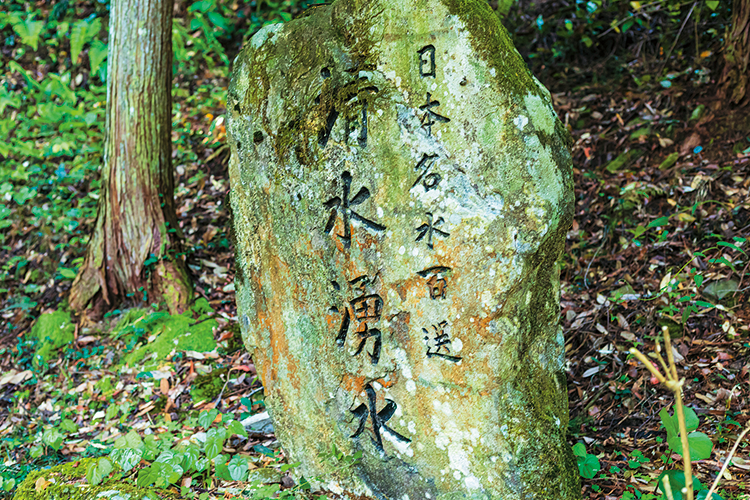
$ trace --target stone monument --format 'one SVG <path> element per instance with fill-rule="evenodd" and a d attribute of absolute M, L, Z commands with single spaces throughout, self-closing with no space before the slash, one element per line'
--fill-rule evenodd
<path fill-rule="evenodd" d="M 579 499 L 580 489 L 577 469 L 565 437 L 569 409 L 563 370 L 563 336 L 559 324 L 559 270 L 557 264 L 572 217 L 573 189 L 567 135 L 552 109 L 549 93 L 529 72 L 494 13 L 482 0 L 342 0 L 314 8 L 297 20 L 260 29 L 235 61 L 227 108 L 231 149 L 231 198 L 236 239 L 238 313 L 246 346 L 252 353 L 278 437 L 292 462 L 302 462 L 297 470 L 333 498 L 365 499 Z M 339 465 L 330 456 L 332 446 L 348 455 L 362 454 L 354 466 Z"/>

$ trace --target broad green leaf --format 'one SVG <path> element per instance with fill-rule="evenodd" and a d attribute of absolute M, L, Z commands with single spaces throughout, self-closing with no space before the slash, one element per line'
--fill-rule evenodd
<path fill-rule="evenodd" d="M 689 432 L 696 430 L 700 424 L 700 422 L 696 413 L 692 408 L 685 406 L 684 408 L 685 422 L 686 430 Z"/>
<path fill-rule="evenodd" d="M 181 453 L 170 450 L 164 450 L 155 461 L 156 462 L 166 463 L 173 466 L 180 466 L 180 469 L 184 458 L 183 454 Z"/>
<path fill-rule="evenodd" d="M 2 484 L 2 487 L 4 491 L 9 492 L 14 488 L 15 484 L 15 479 L 13 478 L 9 478 L 5 480 L 4 480 Z"/>
<path fill-rule="evenodd" d="M 67 418 L 61 421 L 60 426 L 62 429 L 66 431 L 71 433 L 73 432 L 77 432 L 79 428 L 77 424 L 71 420 Z"/>
<path fill-rule="evenodd" d="M 579 470 L 581 476 L 587 479 L 591 479 L 600 471 L 601 467 L 600 463 L 598 459 L 595 455 L 587 453 L 585 457 L 577 457 L 577 463 Z"/>
<path fill-rule="evenodd" d="M 219 414 L 218 410 L 214 409 L 205 411 L 201 411 L 199 415 L 198 420 L 199 425 L 205 429 L 209 428 Z"/>
<path fill-rule="evenodd" d="M 148 486 L 157 482 L 160 476 L 159 473 L 159 468 L 165 464 L 155 463 L 139 471 L 136 483 L 137 486 L 144 487 Z"/>
<path fill-rule="evenodd" d="M 708 490 L 704 488 L 704 490 L 698 492 L 695 498 L 697 500 L 706 500 L 708 494 Z M 711 500 L 724 500 L 721 496 L 716 493 L 712 493 Z"/>
<path fill-rule="evenodd" d="M 110 455 L 113 460 L 122 468 L 124 472 L 127 472 L 139 464 L 143 456 L 143 451 L 139 449 L 129 448 L 115 448 Z"/>
<path fill-rule="evenodd" d="M 59 431 L 55 428 L 44 431 L 42 438 L 42 442 L 55 450 L 59 450 L 61 447 L 64 440 L 64 435 Z"/>
<path fill-rule="evenodd" d="M 720 3 L 719 0 L 706 0 L 705 4 L 710 10 L 715 11 L 719 4 Z"/>
<path fill-rule="evenodd" d="M 115 448 L 131 448 L 143 450 L 144 444 L 140 436 L 134 430 L 130 430 L 127 434 L 116 439 L 114 445 Z"/>
<path fill-rule="evenodd" d="M 688 435 L 688 444 L 690 451 L 690 457 L 693 461 L 706 459 L 710 458 L 713 446 L 713 444 L 706 434 L 699 432 L 693 432 Z"/>
<path fill-rule="evenodd" d="M 205 453 L 208 460 L 212 460 L 219 455 L 222 449 L 222 442 L 215 437 L 211 438 L 207 438 L 205 445 Z"/>
<path fill-rule="evenodd" d="M 667 431 L 668 434 L 678 434 L 678 426 L 676 420 L 669 414 L 668 409 L 664 408 L 659 412 L 659 416 L 662 423 Z"/>
<path fill-rule="evenodd" d="M 231 479 L 235 481 L 245 481 L 247 478 L 248 469 L 249 469 L 247 458 L 236 455 L 229 461 L 227 465 Z"/>
<path fill-rule="evenodd" d="M 675 470 L 669 470 L 664 472 L 657 478 L 657 486 L 659 491 L 664 495 L 665 489 L 663 485 L 664 480 L 668 478 L 670 487 L 673 494 L 674 500 L 682 500 L 683 498 L 681 491 L 685 486 L 685 476 L 683 471 Z M 704 486 L 696 476 L 693 476 L 693 487 L 694 491 L 700 491 L 705 489 Z"/>
<path fill-rule="evenodd" d="M 586 453 L 585 445 L 582 443 L 576 443 L 572 448 L 574 455 L 578 457 L 585 457 Z"/>
<path fill-rule="evenodd" d="M 116 404 L 110 404 L 107 408 L 106 412 L 105 417 L 107 421 L 110 421 L 116 418 L 119 412 L 120 407 Z M 76 274 L 74 270 L 72 274 Z M 74 280 L 75 276 L 73 276 Z M 62 270 L 61 273 L 62 275 Z"/>
<path fill-rule="evenodd" d="M 198 447 L 193 444 L 185 446 L 182 450 L 183 457 L 182 466 L 186 471 L 197 470 L 196 465 L 199 459 L 200 455 L 200 451 Z"/>
<path fill-rule="evenodd" d="M 244 427 L 240 421 L 234 420 L 229 424 L 228 429 L 229 433 L 232 434 L 247 437 L 247 433 Z"/>
<path fill-rule="evenodd" d="M 647 229 L 649 228 L 663 226 L 667 224 L 669 219 L 669 217 L 663 216 L 665 217 L 660 217 L 652 221 L 647 225 Z"/>
<path fill-rule="evenodd" d="M 100 458 L 100 459 L 90 464 L 87 471 L 86 476 L 88 483 L 92 485 L 99 485 L 113 470 L 112 463 L 106 458 Z"/>

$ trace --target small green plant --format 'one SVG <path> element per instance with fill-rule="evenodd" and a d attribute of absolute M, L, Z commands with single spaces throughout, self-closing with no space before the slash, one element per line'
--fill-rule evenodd
<path fill-rule="evenodd" d="M 585 444 L 581 443 L 576 443 L 572 448 L 577 461 L 579 472 L 582 477 L 588 479 L 592 479 L 600 471 L 601 467 L 599 460 L 595 455 L 586 452 Z"/>
<path fill-rule="evenodd" d="M 630 353 L 643 363 L 657 380 L 674 394 L 676 411 L 673 415 L 663 409 L 659 415 L 667 431 L 667 443 L 672 450 L 682 456 L 684 471 L 674 470 L 664 471 L 657 480 L 658 488 L 666 500 L 682 500 L 684 496 L 689 500 L 710 498 L 712 500 L 724 500 L 713 491 L 718 487 L 720 480 L 739 444 L 750 429 L 750 425 L 741 433 L 710 489 L 706 489 L 703 485 L 692 473 L 692 461 L 710 458 L 713 444 L 704 433 L 695 432 L 699 424 L 698 417 L 692 409 L 684 406 L 682 398 L 682 388 L 686 380 L 678 378 L 670 337 L 669 330 L 666 326 L 661 328 L 668 362 L 661 356 L 661 345 L 657 342 L 655 356 L 666 375 L 662 374 L 659 370 L 645 355 L 635 348 L 630 348 Z"/>

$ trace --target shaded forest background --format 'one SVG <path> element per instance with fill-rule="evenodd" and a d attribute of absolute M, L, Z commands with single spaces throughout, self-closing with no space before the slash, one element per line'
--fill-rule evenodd
<path fill-rule="evenodd" d="M 229 492 L 257 498 L 311 494 L 291 480 L 269 423 L 263 417 L 262 389 L 239 337 L 233 294 L 233 255 L 227 207 L 227 150 L 223 115 L 231 62 L 245 41 L 265 23 L 288 21 L 316 2 L 215 0 L 175 1 L 173 30 L 174 67 L 172 152 L 177 213 L 197 300 L 185 314 L 171 314 L 144 290 L 132 290 L 124 303 L 97 321 L 71 315 L 67 299 L 96 216 L 103 148 L 109 3 L 97 0 L 34 2 L 7 0 L 0 9 L 0 267 L 0 489 L 9 497 L 23 480 L 52 465 L 84 462 L 90 484 L 119 480 L 155 487 L 156 494 L 208 498 Z M 557 113 L 572 134 L 577 209 L 563 258 L 562 321 L 566 336 L 567 372 L 571 411 L 570 442 L 578 452 L 586 497 L 611 499 L 660 498 L 655 479 L 680 465 L 662 409 L 671 409 L 672 399 L 627 352 L 633 346 L 650 352 L 665 325 L 674 340 L 674 355 L 686 382 L 685 401 L 698 417 L 696 428 L 710 440 L 708 454 L 693 469 L 701 483 L 712 483 L 731 444 L 748 421 L 750 310 L 750 265 L 747 258 L 750 223 L 750 116 L 747 91 L 748 1 L 490 1 L 532 70 L 551 91 Z M 748 454 L 743 443 L 719 490 L 721 498 L 747 498 Z M 203 430 L 212 439 L 190 448 L 187 439 Z M 745 19 L 745 31 L 732 32 L 733 17 Z M 344 467 L 350 459 L 332 451 L 331 460 Z M 727 73 L 728 57 L 739 64 L 736 73 Z M 249 432 L 236 425 L 251 420 Z"/>

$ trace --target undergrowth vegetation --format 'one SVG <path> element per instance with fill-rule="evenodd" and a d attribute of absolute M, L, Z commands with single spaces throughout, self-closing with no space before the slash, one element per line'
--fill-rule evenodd
<path fill-rule="evenodd" d="M 252 33 L 266 23 L 288 21 L 316 1 L 189 0 L 176 2 L 174 23 L 173 155 L 177 210 L 199 299 L 187 313 L 171 316 L 137 289 L 126 309 L 110 311 L 100 323 L 83 322 L 69 313 L 65 296 L 76 274 L 96 214 L 105 122 L 108 7 L 107 0 L 6 1 L 0 8 L 0 331 L 0 496 L 44 498 L 64 482 L 107 489 L 129 487 L 150 498 L 214 498 L 225 494 L 259 499 L 310 496 L 316 493 L 307 480 L 294 481 L 268 420 L 254 366 L 239 338 L 233 294 L 233 257 L 228 228 L 225 129 L 223 115 L 231 61 Z M 670 352 L 684 376 L 685 422 L 697 498 L 703 498 L 748 420 L 750 333 L 748 240 L 750 224 L 750 130 L 738 120 L 727 124 L 713 100 L 731 4 L 712 0 L 521 2 L 496 1 L 520 51 L 553 94 L 556 110 L 572 134 L 576 185 L 576 216 L 563 258 L 562 299 L 571 408 L 570 438 L 588 498 L 643 500 L 667 498 L 658 481 L 665 477 L 680 488 L 686 481 L 680 470 L 683 447 L 672 401 L 656 388 L 658 381 L 628 353 L 663 341 L 662 327 L 673 340 Z M 715 499 L 747 499 L 747 444 L 742 441 Z M 358 461 L 333 450 L 327 459 L 343 468 Z"/>

